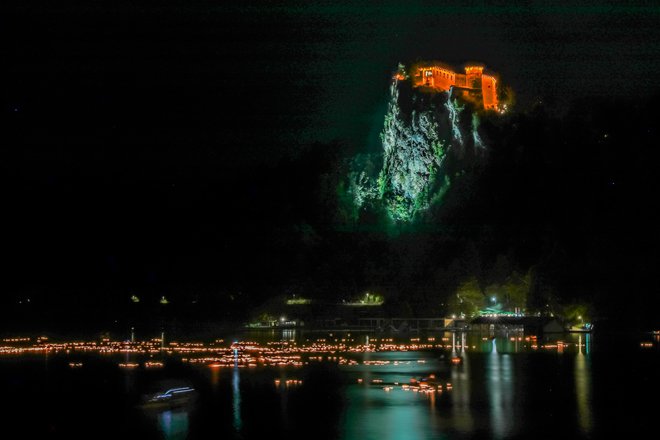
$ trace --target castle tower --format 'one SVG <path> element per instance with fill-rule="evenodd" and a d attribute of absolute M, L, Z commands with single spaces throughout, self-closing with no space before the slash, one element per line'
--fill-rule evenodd
<path fill-rule="evenodd" d="M 492 109 L 496 110 L 498 106 L 497 85 L 497 80 L 494 76 L 486 75 L 482 75 L 482 92 L 484 108 L 487 109 Z"/>
<path fill-rule="evenodd" d="M 466 87 L 476 89 L 482 89 L 482 75 L 484 67 L 482 66 L 477 66 L 471 65 L 473 66 L 466 66 L 465 68 L 467 80 L 466 83 Z"/>

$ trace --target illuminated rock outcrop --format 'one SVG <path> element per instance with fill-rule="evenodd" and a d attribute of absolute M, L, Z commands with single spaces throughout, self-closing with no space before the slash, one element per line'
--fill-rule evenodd
<path fill-rule="evenodd" d="M 404 113 L 399 102 L 400 96 L 399 81 L 395 81 L 391 87 L 391 96 L 381 136 L 383 148 L 383 165 L 378 178 L 378 197 L 384 201 L 393 220 L 410 220 L 416 212 L 427 208 L 430 201 L 430 192 L 445 157 L 448 143 L 441 135 L 439 115 L 431 109 L 413 108 L 408 116 Z"/>
<path fill-rule="evenodd" d="M 452 177 L 457 171 L 456 167 L 450 171 L 446 163 L 449 157 L 455 163 L 459 163 L 467 155 L 476 156 L 487 148 L 479 132 L 480 114 L 498 109 L 498 102 L 496 93 L 481 94 L 481 87 L 469 88 L 467 84 L 490 84 L 494 88 L 497 81 L 492 77 L 485 78 L 482 67 L 468 67 L 462 76 L 446 69 L 422 67 L 414 67 L 409 74 L 401 64 L 390 86 L 390 97 L 380 138 L 382 143 L 382 167 L 375 182 L 369 178 L 367 172 L 354 173 L 352 185 L 355 203 L 359 207 L 371 200 L 383 204 L 392 220 L 399 222 L 410 221 L 434 204 L 440 201 L 451 185 Z"/>

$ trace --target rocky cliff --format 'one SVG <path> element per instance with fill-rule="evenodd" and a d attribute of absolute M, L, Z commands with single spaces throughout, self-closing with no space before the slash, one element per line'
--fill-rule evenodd
<path fill-rule="evenodd" d="M 388 106 L 380 139 L 382 143 L 381 160 L 382 166 L 376 176 L 373 170 L 355 169 L 352 175 L 351 188 L 355 204 L 360 208 L 371 203 L 380 204 L 385 208 L 392 220 L 399 222 L 411 221 L 434 204 L 439 203 L 451 184 L 466 157 L 479 157 L 487 148 L 479 133 L 480 112 L 470 103 L 451 92 L 432 92 L 413 87 L 410 80 L 401 72 L 395 78 L 391 86 Z"/>

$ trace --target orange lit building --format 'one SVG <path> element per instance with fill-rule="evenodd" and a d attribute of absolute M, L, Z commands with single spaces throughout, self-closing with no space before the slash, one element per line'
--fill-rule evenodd
<path fill-rule="evenodd" d="M 428 88 L 439 91 L 448 91 L 453 87 L 464 92 L 463 95 L 469 99 L 480 101 L 483 105 L 484 109 L 497 109 L 498 105 L 497 88 L 497 78 L 493 75 L 484 73 L 484 67 L 476 64 L 470 64 L 465 67 L 465 74 L 455 72 L 452 68 L 444 66 L 439 63 L 428 64 L 416 66 L 413 70 L 413 86 Z"/>

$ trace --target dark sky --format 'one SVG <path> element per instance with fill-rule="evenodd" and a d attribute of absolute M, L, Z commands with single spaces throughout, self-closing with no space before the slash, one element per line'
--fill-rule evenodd
<path fill-rule="evenodd" d="M 232 144 L 231 153 L 252 162 L 254 154 L 268 160 L 260 142 L 348 138 L 360 143 L 379 130 L 388 79 L 397 62 L 439 58 L 458 66 L 469 59 L 482 61 L 514 88 L 523 104 L 549 95 L 563 102 L 573 96 L 642 94 L 658 90 L 656 74 L 660 57 L 660 7 L 651 3 L 621 6 L 616 2 L 567 2 L 550 6 L 543 2 L 484 2 L 384 1 L 368 2 L 330 1 L 326 2 L 290 1 L 237 2 L 234 6 L 202 1 L 106 2 L 21 2 L 11 0 L 3 3 L 3 64 L 9 75 L 3 98 L 5 112 L 17 109 L 45 124 L 98 116 L 91 138 L 103 142 L 147 142 L 174 134 L 188 139 L 196 135 L 214 147 L 221 143 Z M 79 143 L 90 142 L 83 130 Z M 257 130 L 242 130 L 252 121 Z"/>
<path fill-rule="evenodd" d="M 514 88 L 522 108 L 545 98 L 560 108 L 576 96 L 642 96 L 660 91 L 657 72 L 660 67 L 660 7 L 652 3 L 621 6 L 614 2 L 568 2 L 547 6 L 546 2 L 518 2 L 514 7 L 502 2 L 374 1 L 263 1 L 251 2 L 171 1 L 40 1 L 6 0 L 0 8 L 0 63 L 2 70 L 0 168 L 3 226 L 3 270 L 11 291 L 102 284 L 121 289 L 183 271 L 170 277 L 183 285 L 202 275 L 220 285 L 224 274 L 261 257 L 261 245 L 288 217 L 289 205 L 278 191 L 297 187 L 295 176 L 281 176 L 276 184 L 260 175 L 311 142 L 339 139 L 359 148 L 374 148 L 382 123 L 390 76 L 397 63 L 433 58 L 457 65 L 469 60 L 482 61 Z M 250 243 L 239 261 L 216 272 L 244 237 Z"/>

